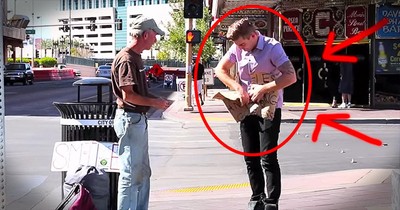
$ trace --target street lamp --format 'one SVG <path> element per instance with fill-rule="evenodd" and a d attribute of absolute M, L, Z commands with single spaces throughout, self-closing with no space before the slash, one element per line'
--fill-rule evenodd
<path fill-rule="evenodd" d="M 64 63 L 65 53 L 65 43 L 66 37 L 62 36 L 61 35 L 59 42 L 60 42 L 60 46 L 62 50 L 62 61 L 59 63 Z"/>
<path fill-rule="evenodd" d="M 42 41 L 42 27 L 40 27 L 40 39 L 38 43 L 35 43 L 38 45 L 34 47 L 36 47 L 36 51 L 38 48 L 40 53 L 40 58 L 42 55 L 42 44 L 43 46 Z M 40 20 L 40 25 L 42 25 L 42 20 L 41 16 L 37 16 L 37 18 L 36 16 L 37 20 Z"/>
<path fill-rule="evenodd" d="M 59 46 L 58 40 L 53 40 L 53 47 L 52 56 L 56 58 L 58 58 L 58 44 Z"/>

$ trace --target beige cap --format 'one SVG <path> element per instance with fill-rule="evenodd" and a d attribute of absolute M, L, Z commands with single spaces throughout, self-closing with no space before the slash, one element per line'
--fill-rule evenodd
<path fill-rule="evenodd" d="M 154 20 L 155 19 L 145 17 L 141 15 L 137 17 L 136 17 L 130 25 L 132 34 L 141 34 L 145 31 L 150 29 L 154 31 L 158 34 L 162 36 L 166 33 L 159 28 Z"/>

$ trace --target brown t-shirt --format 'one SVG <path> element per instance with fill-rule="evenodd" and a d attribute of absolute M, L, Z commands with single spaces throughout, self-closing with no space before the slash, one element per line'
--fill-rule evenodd
<path fill-rule="evenodd" d="M 123 101 L 123 105 L 122 108 L 131 112 L 147 112 L 150 107 L 146 106 L 136 105 L 129 102 L 123 100 L 121 87 L 126 86 L 132 86 L 134 92 L 140 95 L 148 97 L 148 90 L 144 68 L 143 61 L 140 54 L 135 53 L 134 51 L 128 48 L 124 48 L 117 54 L 112 64 L 112 71 L 111 75 L 113 92 L 116 97 Z"/>

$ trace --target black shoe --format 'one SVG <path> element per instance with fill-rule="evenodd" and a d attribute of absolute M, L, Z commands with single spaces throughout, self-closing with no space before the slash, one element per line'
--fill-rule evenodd
<path fill-rule="evenodd" d="M 265 210 L 264 203 L 260 200 L 258 201 L 250 201 L 248 204 L 248 210 Z"/>
<path fill-rule="evenodd" d="M 276 204 L 265 204 L 264 209 L 265 210 L 278 210 L 278 205 Z"/>
<path fill-rule="evenodd" d="M 271 199 L 266 198 L 264 199 L 263 200 L 264 206 L 264 210 L 278 210 L 278 206 L 277 201 L 275 201 Z"/>

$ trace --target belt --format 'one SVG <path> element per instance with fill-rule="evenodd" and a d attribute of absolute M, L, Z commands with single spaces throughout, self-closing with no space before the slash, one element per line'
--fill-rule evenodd
<path fill-rule="evenodd" d="M 118 106 L 118 109 L 121 109 L 125 111 L 125 112 L 136 113 L 143 115 L 146 115 L 147 113 L 148 112 L 138 111 L 133 109 L 121 107 Z"/>

